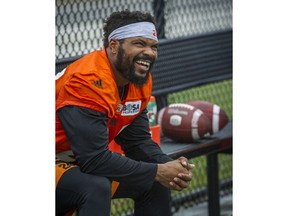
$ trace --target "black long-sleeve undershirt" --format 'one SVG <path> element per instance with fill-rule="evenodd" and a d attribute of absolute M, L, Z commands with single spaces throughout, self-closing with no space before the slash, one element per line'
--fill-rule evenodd
<path fill-rule="evenodd" d="M 57 111 L 57 113 L 65 132 L 72 150 L 76 157 L 76 161 L 83 172 L 107 177 L 120 182 L 124 182 L 149 189 L 153 184 L 157 169 L 157 163 L 164 163 L 171 160 L 168 156 L 164 155 L 160 148 L 151 139 L 149 132 L 149 124 L 147 118 L 146 112 L 141 113 L 137 118 L 116 137 L 116 142 L 120 144 L 125 153 L 126 157 L 121 156 L 120 154 L 114 153 L 108 150 L 108 134 L 107 123 L 108 119 L 106 115 L 100 112 L 85 108 L 76 106 L 66 106 Z"/>
<path fill-rule="evenodd" d="M 145 109 L 138 117 L 117 136 L 114 140 L 119 144 L 120 144 L 126 156 L 135 160 L 148 162 L 155 163 L 163 163 L 173 160 L 165 154 L 164 154 L 157 144 L 152 140 L 149 128 L 149 121 L 147 115 L 147 109 Z"/>

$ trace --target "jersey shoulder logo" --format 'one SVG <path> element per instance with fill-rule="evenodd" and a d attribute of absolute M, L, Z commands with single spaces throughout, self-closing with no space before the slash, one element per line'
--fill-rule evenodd
<path fill-rule="evenodd" d="M 141 108 L 141 100 L 137 101 L 135 101 L 131 102 L 127 101 L 124 106 L 122 110 L 121 116 L 122 115 L 123 116 L 130 116 L 135 115 L 139 113 Z"/>
<path fill-rule="evenodd" d="M 102 80 L 101 79 L 97 80 L 91 83 L 94 85 L 99 88 L 103 89 L 102 82 Z"/>

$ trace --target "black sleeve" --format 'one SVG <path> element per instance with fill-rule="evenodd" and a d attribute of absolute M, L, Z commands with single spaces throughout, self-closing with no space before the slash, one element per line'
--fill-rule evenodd
<path fill-rule="evenodd" d="M 155 163 L 164 163 L 172 160 L 173 159 L 163 153 L 160 147 L 151 138 L 149 126 L 149 121 L 147 115 L 147 109 L 145 109 L 139 116 L 116 137 L 115 140 L 122 148 L 126 156 L 135 160 L 139 161 L 143 161 Z"/>
<path fill-rule="evenodd" d="M 86 108 L 74 106 L 67 106 L 58 110 L 57 114 L 63 127 L 68 139 L 68 141 L 75 156 L 77 164 L 78 164 L 83 172 L 107 177 L 120 182 L 124 182 L 148 189 L 152 186 L 157 170 L 157 164 L 153 163 L 142 162 L 136 161 L 112 152 L 108 150 L 108 140 L 107 117 L 105 114 Z"/>

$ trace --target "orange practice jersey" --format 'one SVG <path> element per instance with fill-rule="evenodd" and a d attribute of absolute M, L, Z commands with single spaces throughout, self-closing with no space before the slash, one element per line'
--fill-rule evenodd
<path fill-rule="evenodd" d="M 83 57 L 69 65 L 68 67 L 56 75 L 56 111 L 62 107 L 71 105 L 84 107 L 107 114 L 109 135 L 108 141 L 109 143 L 116 137 L 118 133 L 132 122 L 146 107 L 149 101 L 152 89 L 152 78 L 150 73 L 148 81 L 142 88 L 137 88 L 134 84 L 129 84 L 126 98 L 121 101 L 119 97 L 118 89 L 114 75 L 109 63 L 105 49 L 99 51 L 95 51 Z M 70 149 L 65 133 L 56 114 L 56 154 Z"/>

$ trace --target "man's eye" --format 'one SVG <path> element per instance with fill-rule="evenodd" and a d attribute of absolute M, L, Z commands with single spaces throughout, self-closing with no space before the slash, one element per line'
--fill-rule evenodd
<path fill-rule="evenodd" d="M 155 51 L 159 50 L 158 49 L 158 46 L 152 46 L 151 48 Z"/>
<path fill-rule="evenodd" d="M 143 47 L 141 46 L 144 46 L 144 43 L 140 42 L 136 42 L 135 45 Z"/>

